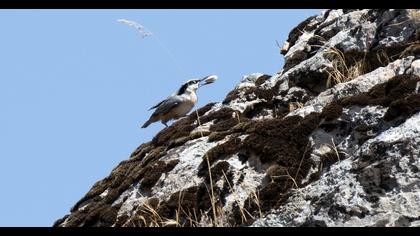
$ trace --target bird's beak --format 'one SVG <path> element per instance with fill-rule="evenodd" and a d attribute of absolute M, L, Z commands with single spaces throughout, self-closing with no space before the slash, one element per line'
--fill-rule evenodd
<path fill-rule="evenodd" d="M 205 78 L 199 80 L 200 82 L 200 86 L 206 85 L 204 83 L 206 82 L 204 82 L 207 77 L 203 77 Z"/>
<path fill-rule="evenodd" d="M 212 83 L 218 79 L 219 78 L 215 75 L 209 75 L 211 76 L 207 76 L 200 80 L 200 85 L 199 87 Z"/>
<path fill-rule="evenodd" d="M 208 77 L 206 77 L 200 80 L 198 81 L 200 81 L 199 86 L 200 87 L 201 87 L 207 84 L 206 82 L 205 84 L 205 79 Z"/>

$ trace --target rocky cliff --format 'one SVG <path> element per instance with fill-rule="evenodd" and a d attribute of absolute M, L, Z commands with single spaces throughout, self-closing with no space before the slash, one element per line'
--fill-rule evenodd
<path fill-rule="evenodd" d="M 69 214 L 56 221 L 54 226 L 420 226 L 420 12 L 415 10 L 326 10 L 322 14 L 308 18 L 291 31 L 281 51 L 285 59 L 284 69 L 273 75 L 255 73 L 244 77 L 222 102 L 208 104 L 159 132 L 150 142 L 140 145 L 127 160 L 121 162 L 106 178 L 95 183 L 89 192 L 73 206 Z"/>

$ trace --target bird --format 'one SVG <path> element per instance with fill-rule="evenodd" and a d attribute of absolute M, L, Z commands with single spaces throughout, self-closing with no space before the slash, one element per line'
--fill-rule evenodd
<path fill-rule="evenodd" d="M 162 124 L 168 127 L 167 122 L 173 119 L 178 119 L 185 116 L 196 104 L 198 99 L 196 93 L 197 89 L 202 86 L 212 83 L 219 78 L 215 75 L 205 76 L 203 79 L 194 79 L 186 81 L 177 91 L 177 92 L 173 94 L 149 109 L 149 110 L 156 109 L 152 114 L 148 120 L 143 124 L 141 128 L 146 128 L 151 124 L 160 120 Z"/>

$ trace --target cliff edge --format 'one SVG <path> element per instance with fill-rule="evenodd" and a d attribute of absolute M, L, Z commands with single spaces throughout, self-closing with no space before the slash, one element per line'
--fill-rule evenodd
<path fill-rule="evenodd" d="M 285 59 L 284 69 L 273 75 L 257 73 L 244 76 L 240 82 L 226 97 L 223 102 L 207 104 L 159 132 L 151 141 L 140 145 L 127 160 L 121 162 L 106 178 L 95 183 L 89 192 L 73 206 L 69 214 L 55 222 L 53 226 L 420 226 L 420 12 L 416 10 L 366 10 L 326 10 L 319 15 L 308 18 L 291 31 L 281 51 Z"/>

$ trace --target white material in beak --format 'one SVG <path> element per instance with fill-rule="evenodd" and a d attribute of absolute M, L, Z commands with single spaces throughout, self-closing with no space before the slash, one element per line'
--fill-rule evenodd
<path fill-rule="evenodd" d="M 202 85 L 206 85 L 212 83 L 218 79 L 219 78 L 215 75 L 210 75 L 212 76 L 208 76 L 206 79 L 205 78 L 203 82 L 206 82 Z"/>

